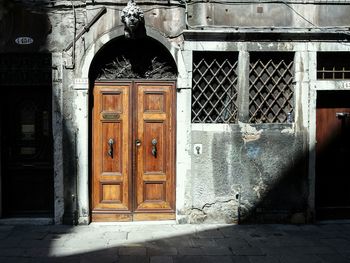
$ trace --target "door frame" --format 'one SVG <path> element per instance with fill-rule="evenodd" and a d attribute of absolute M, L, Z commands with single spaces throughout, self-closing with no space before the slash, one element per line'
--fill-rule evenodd
<path fill-rule="evenodd" d="M 176 181 L 177 153 L 176 149 L 177 141 L 177 97 L 176 80 L 160 80 L 138 79 L 118 80 L 104 80 L 92 82 L 89 99 L 89 139 L 89 188 L 90 220 L 94 222 L 123 221 L 146 221 L 169 220 L 176 220 L 176 191 L 177 185 Z M 97 85 L 101 85 L 112 86 L 116 84 L 125 84 L 130 85 L 130 96 L 128 100 L 130 104 L 129 111 L 129 115 L 132 119 L 128 121 L 132 132 L 131 137 L 131 143 L 128 147 L 130 151 L 129 155 L 130 161 L 130 166 L 131 174 L 127 176 L 131 181 L 129 188 L 129 194 L 132 196 L 128 198 L 131 206 L 131 214 L 129 215 L 122 212 L 114 214 L 121 215 L 112 217 L 101 214 L 101 217 L 93 217 L 93 202 L 94 191 L 93 187 L 94 177 L 94 164 L 93 151 L 94 147 L 93 143 L 94 139 L 94 127 L 93 123 L 94 113 L 93 115 L 94 93 L 93 89 Z M 173 208 L 171 212 L 136 212 L 136 183 L 137 171 L 136 162 L 137 156 L 136 152 L 137 148 L 134 142 L 137 137 L 137 117 L 138 113 L 136 103 L 138 103 L 138 95 L 136 86 L 140 84 L 154 84 L 152 85 L 170 84 L 173 86 L 173 90 L 170 94 L 171 105 L 170 106 L 172 114 L 171 124 L 173 137 L 171 142 L 173 148 L 172 152 L 173 160 L 170 166 L 172 173 L 172 196 L 171 194 Z"/>

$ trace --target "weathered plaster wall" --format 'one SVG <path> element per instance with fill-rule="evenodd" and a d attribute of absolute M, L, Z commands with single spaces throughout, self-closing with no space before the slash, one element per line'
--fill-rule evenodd
<path fill-rule="evenodd" d="M 303 150 L 306 145 L 306 141 L 303 134 L 295 134 L 290 127 L 278 127 L 279 125 L 272 127 L 268 125 L 255 127 L 242 123 L 235 125 L 227 125 L 224 131 L 206 131 L 192 130 L 191 136 L 192 144 L 203 144 L 202 154 L 192 154 L 191 194 L 192 198 L 192 205 L 189 209 L 189 222 L 222 222 L 226 223 L 254 221 L 267 221 L 272 220 L 272 213 L 275 220 L 286 220 L 296 213 L 306 211 L 308 191 L 307 184 L 307 172 L 306 154 Z"/>
<path fill-rule="evenodd" d="M 281 27 L 304 28 L 335 26 L 346 26 L 350 25 L 350 20 L 347 15 L 350 10 L 350 5 L 325 5 L 294 3 L 289 3 L 286 1 L 283 3 L 275 3 L 251 2 L 247 4 L 242 3 L 230 4 L 200 3 L 194 1 L 188 4 L 189 16 L 189 25 L 194 27 L 209 26 L 219 26 L 244 27 L 256 28 L 267 27 Z"/>

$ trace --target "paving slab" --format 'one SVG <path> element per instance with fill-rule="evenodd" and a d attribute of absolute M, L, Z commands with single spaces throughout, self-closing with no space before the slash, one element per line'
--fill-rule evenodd
<path fill-rule="evenodd" d="M 201 248 L 195 247 L 180 247 L 182 248 L 178 248 L 178 253 L 181 255 L 188 256 L 192 255 L 190 256 L 199 256 L 203 255 L 203 250 Z"/>
<path fill-rule="evenodd" d="M 147 253 L 145 252 L 147 251 L 145 247 L 122 247 L 120 248 L 119 249 L 119 255 L 126 256 L 124 255 L 133 256 L 146 256 Z"/>
<path fill-rule="evenodd" d="M 152 246 L 147 248 L 148 254 L 148 255 L 153 256 L 173 256 L 178 255 L 178 249 L 174 247 L 164 247 Z"/>
<path fill-rule="evenodd" d="M 283 263 L 324 263 L 324 262 L 319 256 L 315 255 L 290 255 L 288 256 L 281 256 L 280 258 L 280 262 Z"/>
<path fill-rule="evenodd" d="M 280 263 L 280 258 L 276 256 L 249 256 L 248 258 L 250 263 Z"/>
<path fill-rule="evenodd" d="M 169 256 L 152 256 L 150 259 L 150 263 L 173 263 L 173 258 Z"/>

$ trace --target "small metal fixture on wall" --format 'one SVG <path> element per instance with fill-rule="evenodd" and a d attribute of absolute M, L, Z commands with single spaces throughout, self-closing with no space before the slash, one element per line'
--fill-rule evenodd
<path fill-rule="evenodd" d="M 122 11 L 121 16 L 121 20 L 124 25 L 124 34 L 126 38 L 135 39 L 144 37 L 146 34 L 144 18 L 144 14 L 140 7 L 136 5 L 135 1 L 134 0 L 130 0 L 127 5 Z"/>

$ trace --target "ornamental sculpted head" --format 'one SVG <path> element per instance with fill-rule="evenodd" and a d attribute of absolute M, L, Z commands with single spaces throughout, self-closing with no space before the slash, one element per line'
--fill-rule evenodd
<path fill-rule="evenodd" d="M 135 0 L 130 0 L 127 5 L 122 11 L 121 16 L 121 20 L 125 26 L 124 30 L 126 38 L 130 38 L 134 39 L 138 37 L 143 33 L 144 29 L 144 16 L 143 12 L 140 7 L 138 7 L 134 1 Z"/>

